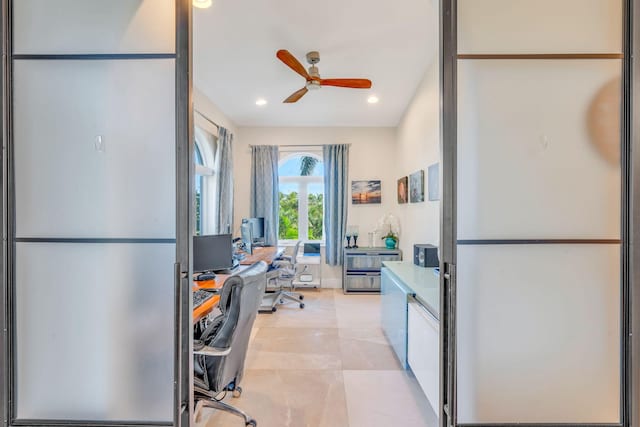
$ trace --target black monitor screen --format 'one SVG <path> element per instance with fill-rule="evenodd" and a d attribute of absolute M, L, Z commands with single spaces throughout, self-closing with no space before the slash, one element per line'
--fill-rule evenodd
<path fill-rule="evenodd" d="M 194 272 L 211 271 L 229 269 L 233 267 L 233 257 L 232 234 L 224 234 L 220 235 L 215 235 L 193 236 L 193 268 Z"/>

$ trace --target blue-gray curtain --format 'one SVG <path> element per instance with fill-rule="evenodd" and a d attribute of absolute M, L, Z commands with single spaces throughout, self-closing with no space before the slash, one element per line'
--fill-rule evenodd
<path fill-rule="evenodd" d="M 337 145 L 325 145 L 323 148 L 325 201 L 324 216 L 326 255 L 326 263 L 333 266 L 343 265 L 343 240 L 345 236 L 347 224 L 348 192 L 348 178 L 349 144 L 339 144 Z"/>
<path fill-rule="evenodd" d="M 252 146 L 251 184 L 250 211 L 251 217 L 264 217 L 265 221 L 265 244 L 276 246 L 278 241 L 279 207 L 278 168 L 279 151 L 277 146 Z"/>
<path fill-rule="evenodd" d="M 217 212 L 214 216 L 213 234 L 221 234 L 232 233 L 233 229 L 233 205 L 234 201 L 233 188 L 233 156 L 232 152 L 233 134 L 220 125 L 218 135 L 218 139 L 216 149 L 214 171 L 215 169 L 214 181 L 215 197 L 218 207 Z"/>

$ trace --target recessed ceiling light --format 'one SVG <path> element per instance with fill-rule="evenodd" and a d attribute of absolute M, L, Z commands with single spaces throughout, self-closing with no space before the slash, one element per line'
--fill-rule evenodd
<path fill-rule="evenodd" d="M 261 98 L 260 98 L 256 101 L 256 105 L 259 106 L 263 106 L 267 104 L 267 101 L 265 99 Z"/>
<path fill-rule="evenodd" d="M 193 6 L 198 8 L 202 8 L 202 9 L 211 7 L 212 5 L 212 0 L 193 0 Z"/>
<path fill-rule="evenodd" d="M 379 102 L 379 98 L 377 96 L 373 95 L 368 98 L 367 102 L 371 104 L 374 104 Z"/>

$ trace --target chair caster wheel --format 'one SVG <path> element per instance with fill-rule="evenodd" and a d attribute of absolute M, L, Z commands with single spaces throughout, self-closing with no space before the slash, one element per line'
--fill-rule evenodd
<path fill-rule="evenodd" d="M 248 426 L 257 427 L 257 423 L 256 421 L 252 419 L 247 422 L 246 422 L 245 426 Z"/>
<path fill-rule="evenodd" d="M 276 307 L 272 307 L 271 311 L 274 313 L 278 310 L 277 309 Z"/>
<path fill-rule="evenodd" d="M 232 392 L 232 396 L 235 398 L 239 398 L 241 396 L 242 392 L 242 388 L 240 387 L 236 387 Z"/>
<path fill-rule="evenodd" d="M 304 309 L 305 305 L 304 303 L 300 303 L 300 306 L 299 304 L 300 309 Z"/>
<path fill-rule="evenodd" d="M 299 298 L 300 300 L 304 300 L 304 295 L 300 295 Z"/>

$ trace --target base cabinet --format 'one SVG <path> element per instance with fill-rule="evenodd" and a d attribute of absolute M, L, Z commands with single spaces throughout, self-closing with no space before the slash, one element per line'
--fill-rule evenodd
<path fill-rule="evenodd" d="M 382 268 L 381 307 L 381 317 L 383 330 L 404 370 L 408 368 L 407 355 L 407 303 L 411 290 L 407 287 L 399 280 L 386 268 Z"/>
<path fill-rule="evenodd" d="M 436 414 L 439 414 L 439 322 L 424 308 L 418 303 L 413 301 L 408 303 L 408 325 L 407 338 L 408 354 L 407 356 L 409 365 Z"/>
<path fill-rule="evenodd" d="M 402 254 L 400 250 L 391 250 L 383 248 L 352 248 L 344 250 L 343 283 L 343 291 L 346 293 L 379 293 L 381 290 L 381 269 L 384 262 L 389 261 L 401 261 Z"/>

